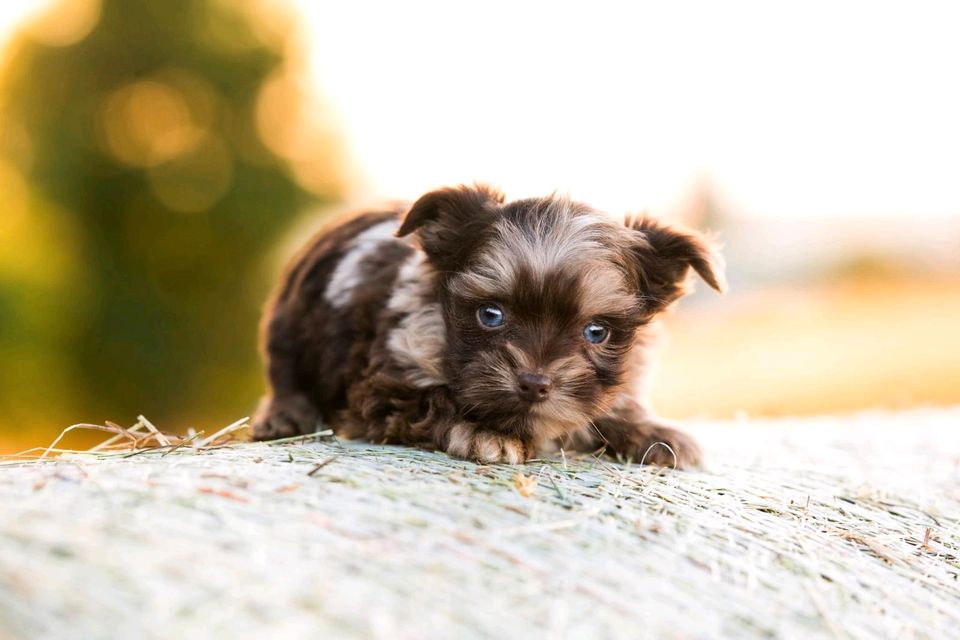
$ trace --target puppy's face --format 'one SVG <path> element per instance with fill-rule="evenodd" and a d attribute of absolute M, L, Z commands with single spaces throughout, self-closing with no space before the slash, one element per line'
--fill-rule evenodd
<path fill-rule="evenodd" d="M 693 266 L 714 288 L 720 288 L 708 248 L 699 239 L 639 218 L 623 226 L 585 206 L 557 197 L 504 204 L 500 194 L 483 187 L 440 190 L 423 196 L 412 208 L 400 230 L 401 235 L 417 230 L 420 243 L 438 272 L 447 331 L 446 374 L 464 417 L 490 429 L 523 437 L 550 438 L 585 425 L 603 413 L 629 380 L 631 350 L 636 343 L 637 329 L 682 293 L 688 269 Z"/>

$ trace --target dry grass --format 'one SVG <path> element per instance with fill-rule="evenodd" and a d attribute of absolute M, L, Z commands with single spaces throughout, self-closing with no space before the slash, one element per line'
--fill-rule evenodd
<path fill-rule="evenodd" d="M 524 467 L 479 466 L 432 452 L 338 441 L 326 434 L 271 444 L 236 442 L 238 423 L 219 434 L 178 437 L 161 433 L 142 418 L 132 430 L 106 424 L 112 440 L 90 452 L 38 451 L 0 463 L 0 638 L 66 637 L 383 637 L 387 638 L 580 637 L 947 637 L 960 629 L 960 459 L 960 409 L 758 423 L 705 423 L 696 429 L 711 455 L 710 469 L 691 474 L 621 465 L 589 457 L 538 460 Z"/>

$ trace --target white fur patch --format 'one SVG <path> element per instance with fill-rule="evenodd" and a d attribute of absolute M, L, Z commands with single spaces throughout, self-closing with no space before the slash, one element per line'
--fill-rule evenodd
<path fill-rule="evenodd" d="M 480 433 L 476 438 L 475 442 L 476 446 L 476 455 L 479 460 L 483 462 L 492 463 L 499 462 L 501 454 L 500 438 L 491 433 Z"/>
<path fill-rule="evenodd" d="M 421 251 L 415 251 L 403 264 L 399 270 L 393 293 L 388 303 L 388 309 L 395 311 L 411 312 L 424 303 L 425 299 L 433 289 L 434 279 L 432 271 L 426 263 L 426 255 Z"/>
<path fill-rule="evenodd" d="M 458 424 L 450 429 L 446 451 L 450 455 L 467 459 L 474 458 L 481 462 L 493 463 L 522 464 L 525 460 L 523 445 L 515 438 L 487 432 L 478 432 L 472 427 L 465 424 Z"/>
<path fill-rule="evenodd" d="M 359 267 L 365 258 L 375 253 L 383 242 L 397 241 L 395 235 L 399 221 L 391 220 L 373 226 L 360 233 L 353 239 L 350 249 L 337 265 L 327 285 L 324 295 L 325 299 L 334 307 L 341 307 L 347 304 L 354 290 L 364 279 Z"/>
<path fill-rule="evenodd" d="M 474 437 L 474 429 L 464 424 L 457 424 L 451 428 L 449 433 L 448 442 L 446 450 L 451 455 L 463 458 L 467 458 L 470 454 Z"/>
<path fill-rule="evenodd" d="M 391 331 L 387 344 L 388 348 L 398 364 L 407 368 L 406 379 L 415 386 L 422 388 L 445 384 L 445 379 L 442 372 L 442 358 L 446 340 L 446 329 L 439 303 L 430 303 L 407 316 Z"/>
<path fill-rule="evenodd" d="M 426 263 L 424 253 L 417 251 L 400 268 L 394 290 L 387 306 L 391 310 L 407 314 L 389 334 L 387 346 L 397 363 L 406 368 L 406 379 L 415 386 L 422 388 L 445 384 L 442 368 L 443 355 L 446 347 L 446 327 L 440 305 L 433 300 L 435 274 Z"/>

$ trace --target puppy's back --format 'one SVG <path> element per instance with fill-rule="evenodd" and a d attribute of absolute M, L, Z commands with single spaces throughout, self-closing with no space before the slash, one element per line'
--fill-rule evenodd
<path fill-rule="evenodd" d="M 306 395 L 320 411 L 323 419 L 329 421 L 346 406 L 346 388 L 365 368 L 370 345 L 376 337 L 377 319 L 389 298 L 401 264 L 415 251 L 408 243 L 394 237 L 404 209 L 364 212 L 336 222 L 317 233 L 291 261 L 264 313 L 261 335 L 261 348 L 269 363 L 271 379 L 288 387 L 290 392 Z"/>

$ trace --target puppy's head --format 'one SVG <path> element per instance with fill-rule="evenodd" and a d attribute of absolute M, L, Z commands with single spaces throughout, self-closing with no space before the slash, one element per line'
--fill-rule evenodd
<path fill-rule="evenodd" d="M 445 371 L 463 414 L 487 428 L 531 438 L 554 437 L 584 425 L 606 410 L 628 380 L 630 351 L 637 341 L 637 330 L 683 294 L 691 268 L 716 290 L 723 287 L 717 258 L 701 237 L 666 226 L 647 217 L 632 217 L 622 225 L 582 204 L 556 197 L 505 202 L 501 193 L 486 186 L 441 189 L 427 194 L 414 204 L 400 228 L 399 235 L 414 233 L 437 273 L 447 335 Z"/>

